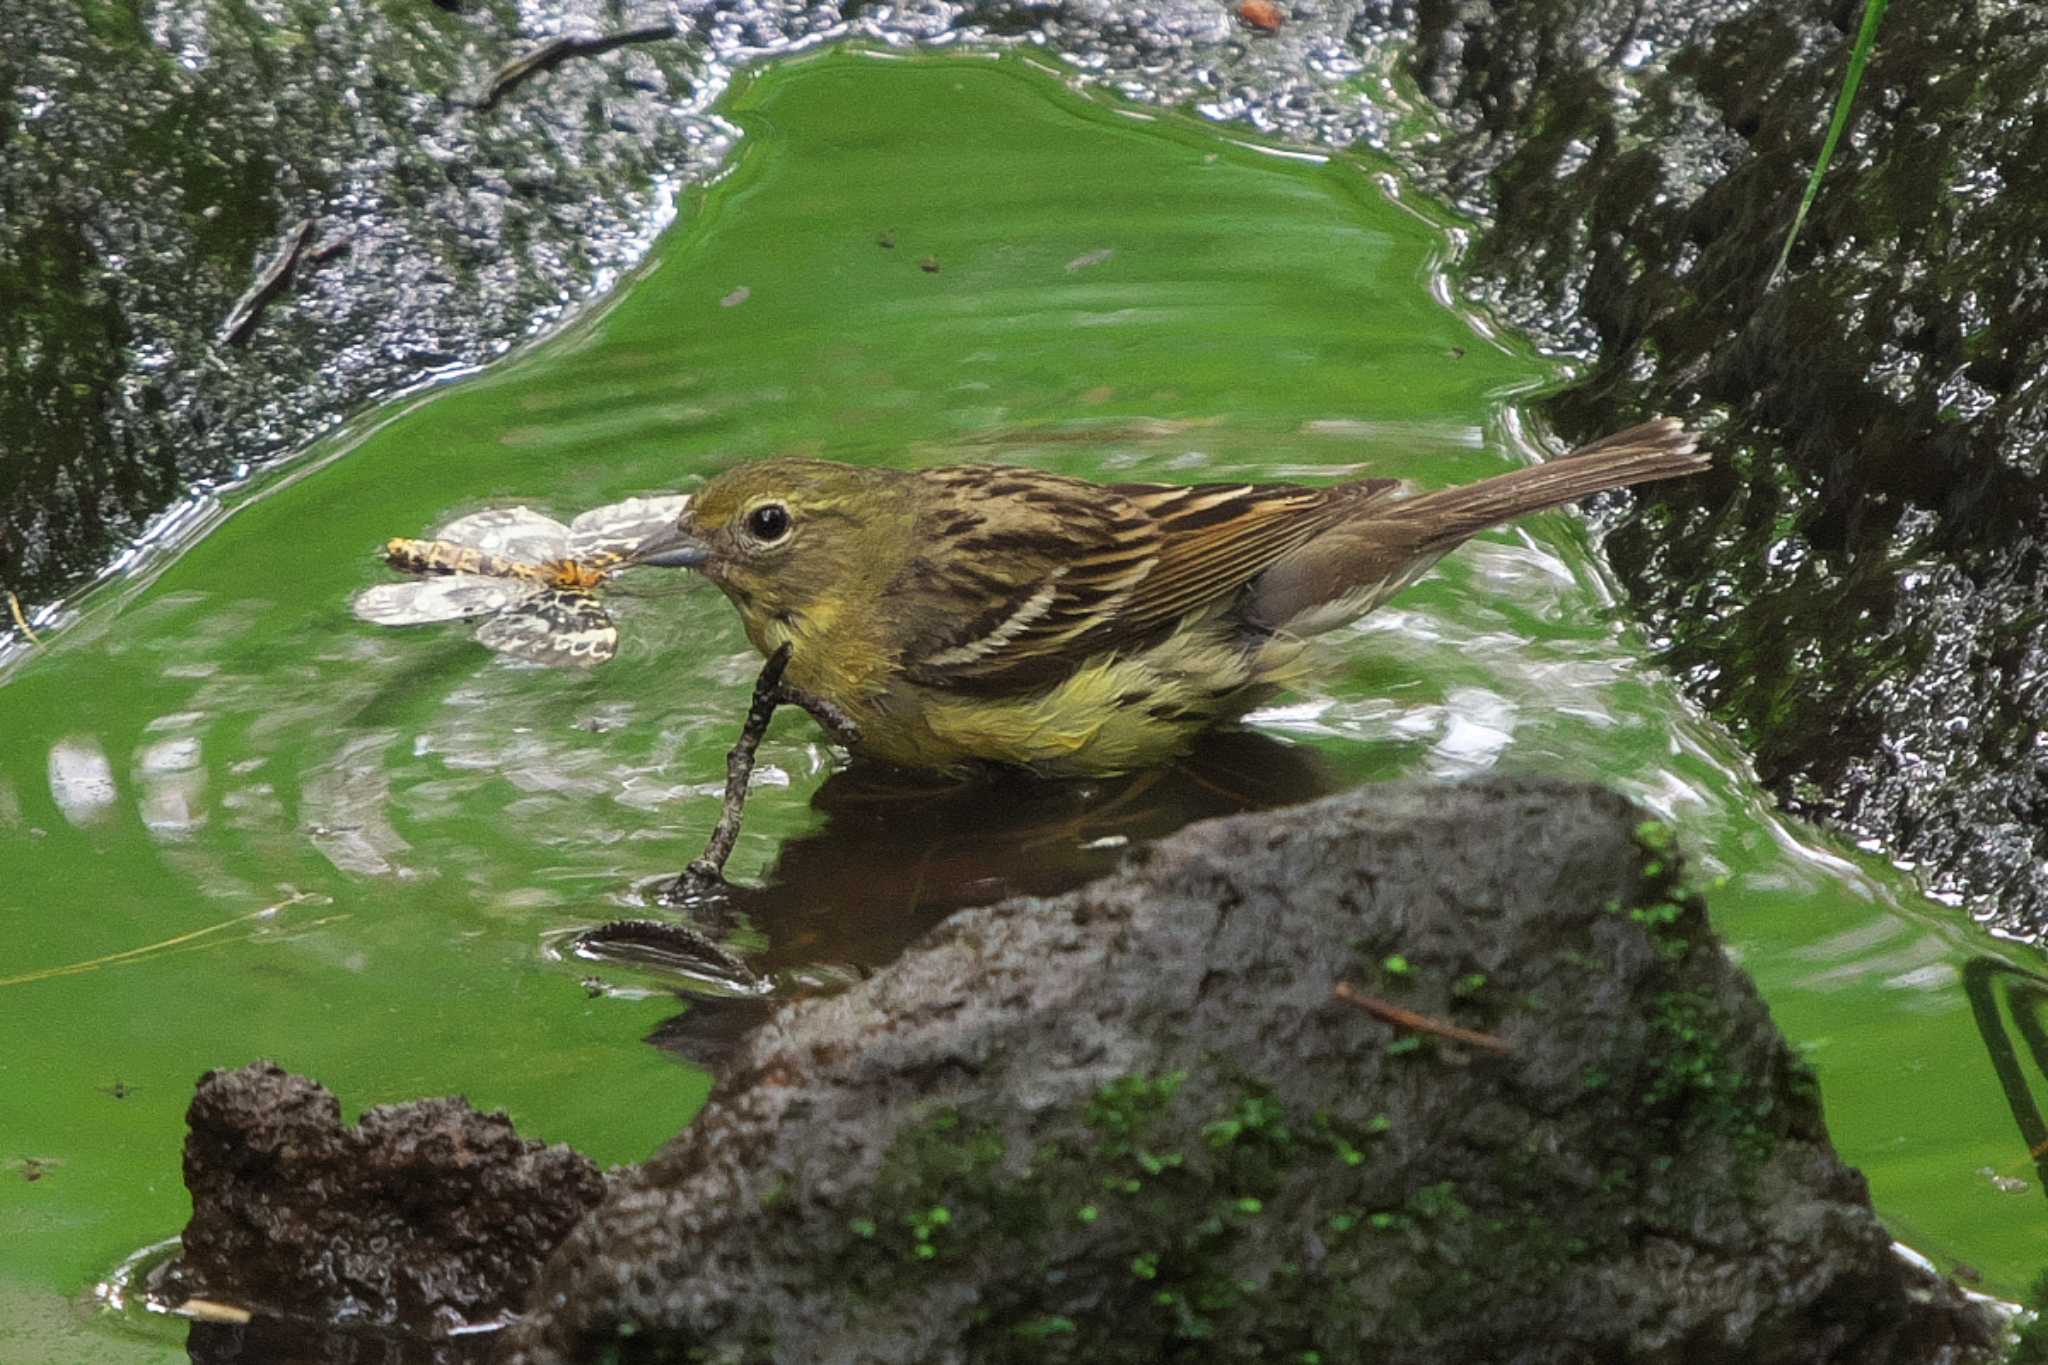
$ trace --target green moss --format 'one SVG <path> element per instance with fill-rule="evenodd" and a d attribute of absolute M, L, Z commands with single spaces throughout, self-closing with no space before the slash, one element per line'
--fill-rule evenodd
<path fill-rule="evenodd" d="M 1747 1171 L 1767 1157 L 1777 1138 L 1771 1118 L 1776 1105 L 1765 1084 L 1735 1065 L 1721 1046 L 1730 1024 L 1704 995 L 1688 991 L 1661 992 L 1654 1000 L 1653 1024 L 1660 1047 L 1652 1059 L 1651 1080 L 1640 1101 L 1644 1110 L 1664 1110 L 1664 1119 L 1674 1127 L 1673 1145 L 1680 1147 L 1710 1135 L 1733 1141 Z"/>
<path fill-rule="evenodd" d="M 1650 819 L 1637 824 L 1633 832 L 1634 840 L 1646 850 L 1659 855 L 1669 854 L 1675 850 L 1677 839 L 1675 826 L 1660 820 Z"/>
<path fill-rule="evenodd" d="M 1074 1334 L 1078 1329 L 1072 1319 L 1058 1315 L 1043 1315 L 1015 1325 L 1011 1329 L 1013 1335 L 1024 1340 L 1039 1340 L 1053 1336 Z"/>

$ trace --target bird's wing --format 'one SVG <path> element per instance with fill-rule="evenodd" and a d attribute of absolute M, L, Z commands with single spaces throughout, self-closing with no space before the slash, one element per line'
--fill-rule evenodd
<path fill-rule="evenodd" d="M 473 574 L 453 574 L 445 576 L 372 586 L 357 594 L 351 602 L 353 614 L 364 621 L 385 626 L 402 626 L 472 618 L 519 605 L 543 591 L 541 584 L 525 580 Z"/>
<path fill-rule="evenodd" d="M 615 656 L 619 634 L 611 618 L 594 596 L 581 590 L 548 588 L 482 622 L 476 638 L 491 649 L 522 659 L 552 666 L 594 667 Z"/>
<path fill-rule="evenodd" d="M 588 510 L 574 518 L 567 529 L 567 557 L 587 564 L 604 556 L 621 557 L 656 532 L 675 525 L 689 501 L 688 495 L 630 498 Z"/>
<path fill-rule="evenodd" d="M 1125 485 L 1114 487 L 1157 525 L 1162 550 L 1159 562 L 1122 618 L 1125 635 L 1133 636 L 1149 633 L 1202 604 L 1235 592 L 1282 557 L 1398 487 L 1398 480 L 1376 479 L 1318 488 L 1281 484 Z"/>
<path fill-rule="evenodd" d="M 914 679 L 929 686 L 995 690 L 1029 687 L 1062 676 L 1086 659 L 1151 635 L 1206 603 L 1224 600 L 1273 562 L 1393 484 L 1376 480 L 1323 490 L 1289 485 L 1097 485 L 1030 470 L 966 466 L 925 471 L 917 553 L 884 594 L 908 641 L 902 660 Z"/>
<path fill-rule="evenodd" d="M 438 539 L 475 548 L 528 564 L 541 564 L 569 556 L 570 529 L 558 521 L 523 506 L 488 509 L 462 517 L 441 528 L 436 534 Z"/>

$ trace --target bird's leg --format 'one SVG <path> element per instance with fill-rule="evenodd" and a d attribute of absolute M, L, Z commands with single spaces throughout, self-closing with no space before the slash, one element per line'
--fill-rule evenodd
<path fill-rule="evenodd" d="M 780 683 L 791 652 L 786 642 L 770 656 L 757 680 L 750 706 L 740 737 L 727 756 L 727 778 L 721 814 L 705 850 L 668 888 L 663 899 L 673 902 L 713 895 L 725 885 L 722 870 L 736 842 L 757 748 L 776 709 L 788 700 Z"/>

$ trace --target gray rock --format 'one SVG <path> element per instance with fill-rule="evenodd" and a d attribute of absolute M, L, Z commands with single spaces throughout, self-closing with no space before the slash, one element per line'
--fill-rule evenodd
<path fill-rule="evenodd" d="M 546 1266 L 531 1314 L 502 1345 L 503 1365 L 599 1360 L 1088 1361 L 1207 1360 L 1921 1362 L 1990 1359 L 1996 1332 L 1951 1286 L 1923 1279 L 1894 1254 L 1857 1175 L 1829 1147 L 1815 1085 L 1680 885 L 1668 833 L 1617 796 L 1581 785 L 1498 781 L 1457 787 L 1379 787 L 1279 813 L 1205 822 L 1147 848 L 1122 874 L 1053 900 L 1021 898 L 957 914 L 895 966 L 845 995 L 789 1006 L 743 1045 L 700 1117 L 579 1225 Z M 1332 996 L 1339 982 L 1421 1014 L 1496 1036 L 1508 1053 L 1386 1024 Z"/>

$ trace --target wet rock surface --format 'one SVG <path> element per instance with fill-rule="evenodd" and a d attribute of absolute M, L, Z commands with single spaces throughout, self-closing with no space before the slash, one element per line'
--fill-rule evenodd
<path fill-rule="evenodd" d="M 554 66 L 482 109 L 493 72 L 554 36 L 618 31 L 616 7 L 594 0 L 482 0 L 468 4 L 331 5 L 320 0 L 175 0 L 103 8 L 59 0 L 12 0 L 0 13 L 0 399 L 0 582 L 32 603 L 80 579 L 186 495 L 230 482 L 299 447 L 369 401 L 435 374 L 483 362 L 553 321 L 642 255 L 664 215 L 659 177 L 686 177 L 721 159 L 727 134 L 702 116 L 683 41 L 646 41 Z M 238 303 L 309 222 L 302 251 L 240 334 L 229 323 Z"/>
<path fill-rule="evenodd" d="M 265 1318 L 250 1328 L 213 1326 L 196 1329 L 195 1340 L 214 1359 L 277 1358 L 249 1352 L 252 1338 L 298 1340 L 305 1325 L 403 1329 L 414 1338 L 445 1337 L 467 1325 L 491 1323 L 520 1306 L 543 1259 L 603 1193 L 605 1182 L 592 1163 L 568 1147 L 521 1140 L 504 1114 L 480 1115 L 460 1099 L 426 1100 L 371 1109 L 355 1127 L 343 1127 L 337 1098 L 320 1086 L 265 1062 L 203 1076 L 189 1112 L 184 1171 L 195 1209 L 168 1292 L 252 1308 Z M 386 1359 L 392 1343 L 358 1334 L 315 1353 L 321 1359 Z"/>
<path fill-rule="evenodd" d="M 590 1360 L 1151 1361 L 1171 1358 L 1377 1360 L 1953 1361 L 1990 1359 L 1996 1335 L 1976 1309 L 1895 1257 L 1857 1176 L 1830 1149 L 1814 1084 L 1678 883 L 1667 832 L 1611 793 L 1572 784 L 1501 782 L 1376 788 L 1283 812 L 1200 823 L 1139 853 L 1126 872 L 1051 901 L 1023 898 L 957 914 L 895 966 L 842 996 L 787 1007 L 743 1045 L 699 1119 L 580 1223 L 546 1267 L 533 1306 L 496 1358 L 519 1365 Z M 1390 1026 L 1332 996 L 1340 981 L 1406 1009 L 1498 1037 L 1507 1054 Z"/>
<path fill-rule="evenodd" d="M 1456 130 L 1400 150 L 1434 184 L 1492 219 L 1468 262 L 1477 291 L 1522 325 L 1584 349 L 1592 367 L 1550 406 L 1564 435 L 1586 435 L 1645 410 L 1716 413 L 1720 473 L 1660 493 L 1656 512 L 1623 525 L 1607 544 L 1682 676 L 1749 743 L 1764 778 L 1797 806 L 1873 836 L 2011 929 L 2041 933 L 2048 918 L 2048 744 L 2040 723 L 2048 708 L 2048 289 L 2039 198 L 2048 184 L 2048 116 L 2039 97 L 2048 17 L 2026 5 L 1912 7 L 1889 10 L 1846 133 L 1782 281 L 1770 273 L 1817 153 L 1863 7 L 1851 4 L 1793 6 L 1540 0 L 1525 6 L 1375 4 L 1371 15 L 1414 44 L 1409 69 Z"/>

